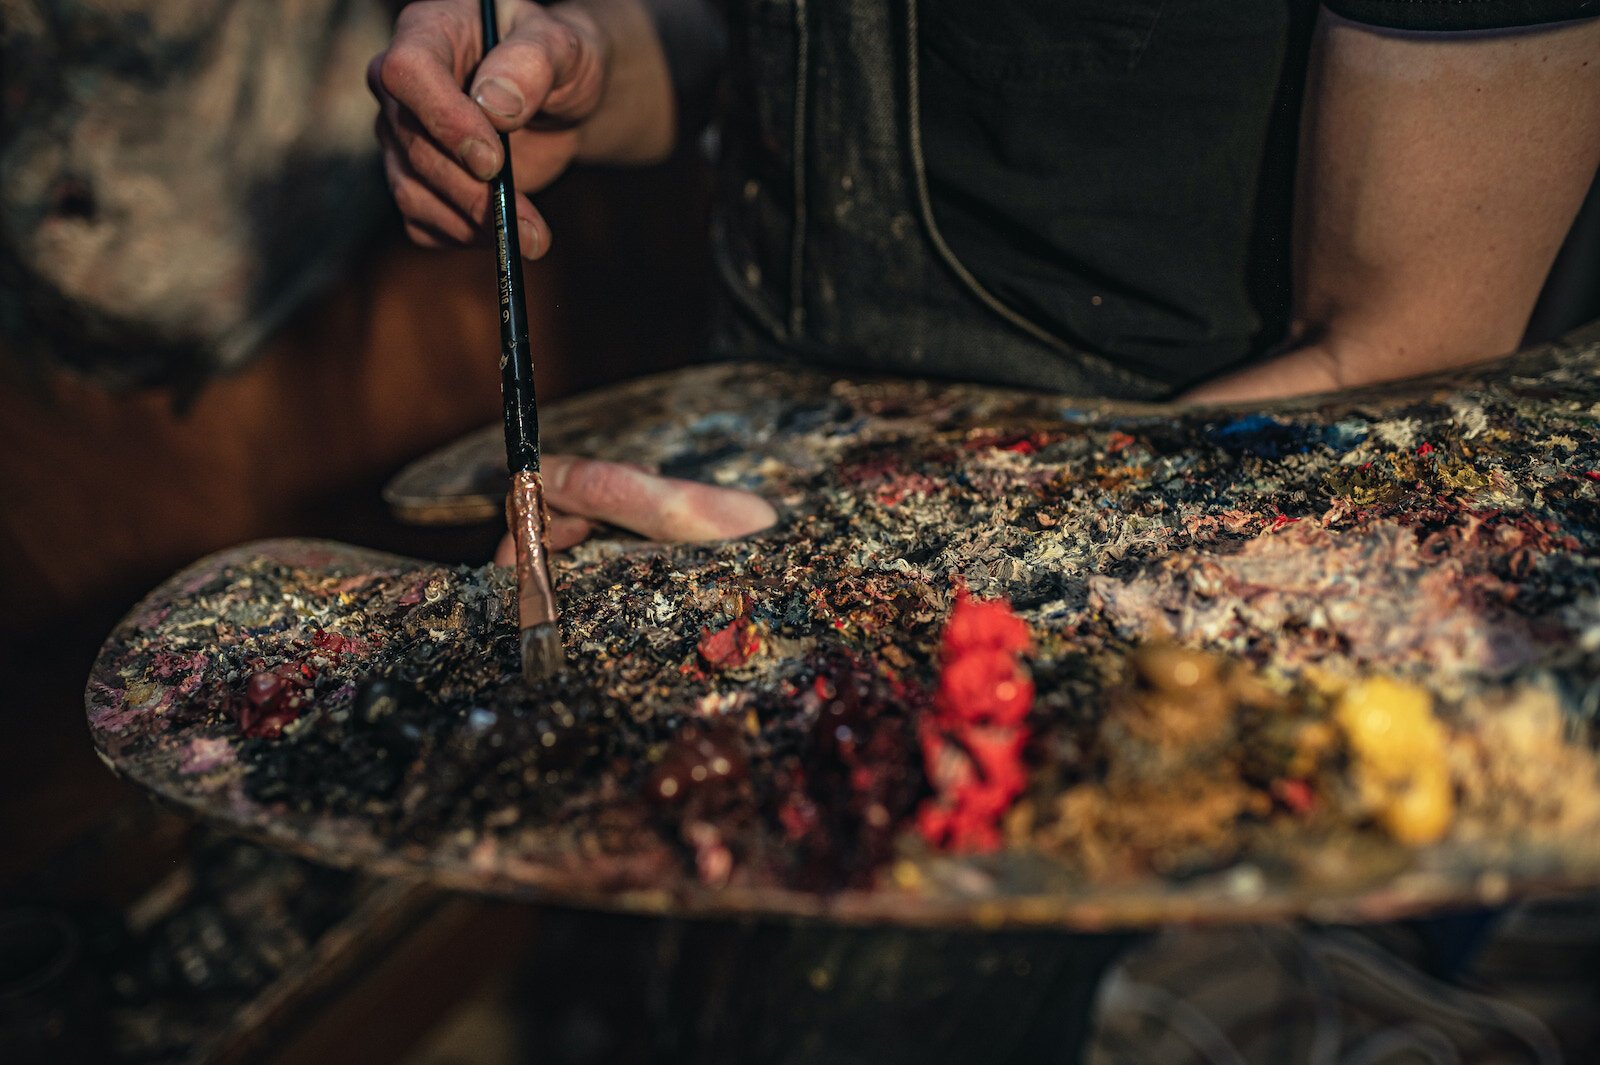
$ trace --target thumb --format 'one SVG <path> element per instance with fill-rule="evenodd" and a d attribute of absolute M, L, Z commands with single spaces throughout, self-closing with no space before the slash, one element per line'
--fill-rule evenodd
<path fill-rule="evenodd" d="M 558 16 L 533 3 L 519 3 L 514 9 L 502 41 L 480 61 L 469 93 L 497 129 L 507 132 L 524 127 L 538 115 L 562 122 L 575 122 L 587 117 L 598 106 L 604 81 L 604 51 L 597 25 L 581 13 L 567 12 Z"/>

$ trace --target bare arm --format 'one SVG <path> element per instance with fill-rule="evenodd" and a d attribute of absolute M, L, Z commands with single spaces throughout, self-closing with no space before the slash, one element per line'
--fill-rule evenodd
<path fill-rule="evenodd" d="M 1479 361 L 1515 350 L 1551 264 L 1600 162 L 1600 19 L 1532 30 L 1462 34 L 1416 34 L 1376 30 L 1321 12 L 1304 109 L 1295 226 L 1294 346 L 1285 354 L 1207 384 L 1183 397 L 1196 402 L 1227 402 L 1310 393 L 1409 376 Z"/>
<path fill-rule="evenodd" d="M 582 128 L 576 154 L 580 161 L 608 163 L 647 163 L 665 158 L 675 142 L 678 115 L 670 63 L 659 32 L 661 18 L 689 19 L 702 5 L 690 0 L 568 0 L 553 10 L 565 8 L 590 18 L 607 44 L 609 62 L 602 104 Z"/>

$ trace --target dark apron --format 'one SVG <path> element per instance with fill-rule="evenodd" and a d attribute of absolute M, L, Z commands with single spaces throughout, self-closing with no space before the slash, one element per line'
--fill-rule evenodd
<path fill-rule="evenodd" d="M 978 281 L 944 241 L 930 205 L 921 141 L 918 0 L 746 0 L 730 12 L 730 77 L 713 244 L 721 291 L 712 351 L 722 358 L 773 357 L 848 370 L 971 380 L 1122 398 L 1159 398 L 1172 388 L 1073 346 L 1009 308 Z"/>

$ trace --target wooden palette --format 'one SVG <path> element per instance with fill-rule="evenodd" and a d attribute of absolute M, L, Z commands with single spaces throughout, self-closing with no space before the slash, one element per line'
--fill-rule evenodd
<path fill-rule="evenodd" d="M 801 915 L 853 922 L 1092 929 L 1298 915 L 1321 920 L 1371 920 L 1600 882 L 1600 765 L 1594 754 L 1600 688 L 1600 329 L 1474 373 L 1248 411 L 1184 411 L 926 382 L 852 381 L 760 364 L 703 367 L 607 389 L 547 411 L 546 449 L 654 464 L 666 473 L 759 490 L 780 508 L 779 525 L 744 542 L 662 546 L 615 535 L 590 541 L 556 563 L 570 668 L 548 686 L 520 687 L 507 576 L 308 540 L 253 543 L 202 560 L 153 591 L 112 634 L 91 673 L 86 699 L 94 743 L 112 769 L 199 816 L 317 860 L 502 895 L 646 912 Z M 1457 803 L 1450 831 L 1428 846 L 1401 845 L 1352 796 L 1356 754 L 1340 742 L 1288 792 L 1272 726 L 1244 727 L 1216 757 L 1247 801 L 1195 839 L 1142 831 L 1181 804 L 1203 806 L 1214 784 L 1202 769 L 1173 780 L 1171 793 L 1106 790 L 1130 754 L 1107 724 L 1136 689 L 1128 661 L 1155 642 L 1203 649 L 1277 693 L 1282 720 L 1329 720 L 1339 686 L 1375 674 L 1432 692 Z M 928 846 L 915 828 L 930 785 L 917 740 L 939 679 L 939 636 L 958 586 L 1012 602 L 1034 638 L 1029 783 L 995 853 L 951 853 Z M 426 521 L 499 513 L 498 435 L 487 431 L 399 477 L 388 493 L 397 509 Z M 665 801 L 651 783 L 695 752 L 734 763 L 726 781 Z M 749 644 L 735 657 L 708 651 L 708 640 L 736 629 Z M 1067 796 L 1098 796 L 1095 818 L 1075 823 Z M 832 713 L 847 716 L 852 737 L 831 741 Z"/>

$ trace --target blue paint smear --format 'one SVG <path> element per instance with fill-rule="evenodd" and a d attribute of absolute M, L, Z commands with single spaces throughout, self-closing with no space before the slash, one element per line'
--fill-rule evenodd
<path fill-rule="evenodd" d="M 1206 435 L 1211 442 L 1234 454 L 1247 454 L 1271 459 L 1293 454 L 1304 454 L 1316 448 L 1326 449 L 1335 453 L 1343 452 L 1365 440 L 1368 432 L 1366 424 L 1357 420 L 1348 420 L 1330 425 L 1307 425 L 1280 421 L 1268 415 L 1257 414 L 1245 416 L 1210 429 Z"/>
<path fill-rule="evenodd" d="M 704 415 L 692 422 L 688 427 L 688 432 L 695 435 L 718 434 L 735 434 L 747 429 L 749 419 L 738 412 L 730 411 L 716 411 Z"/>

